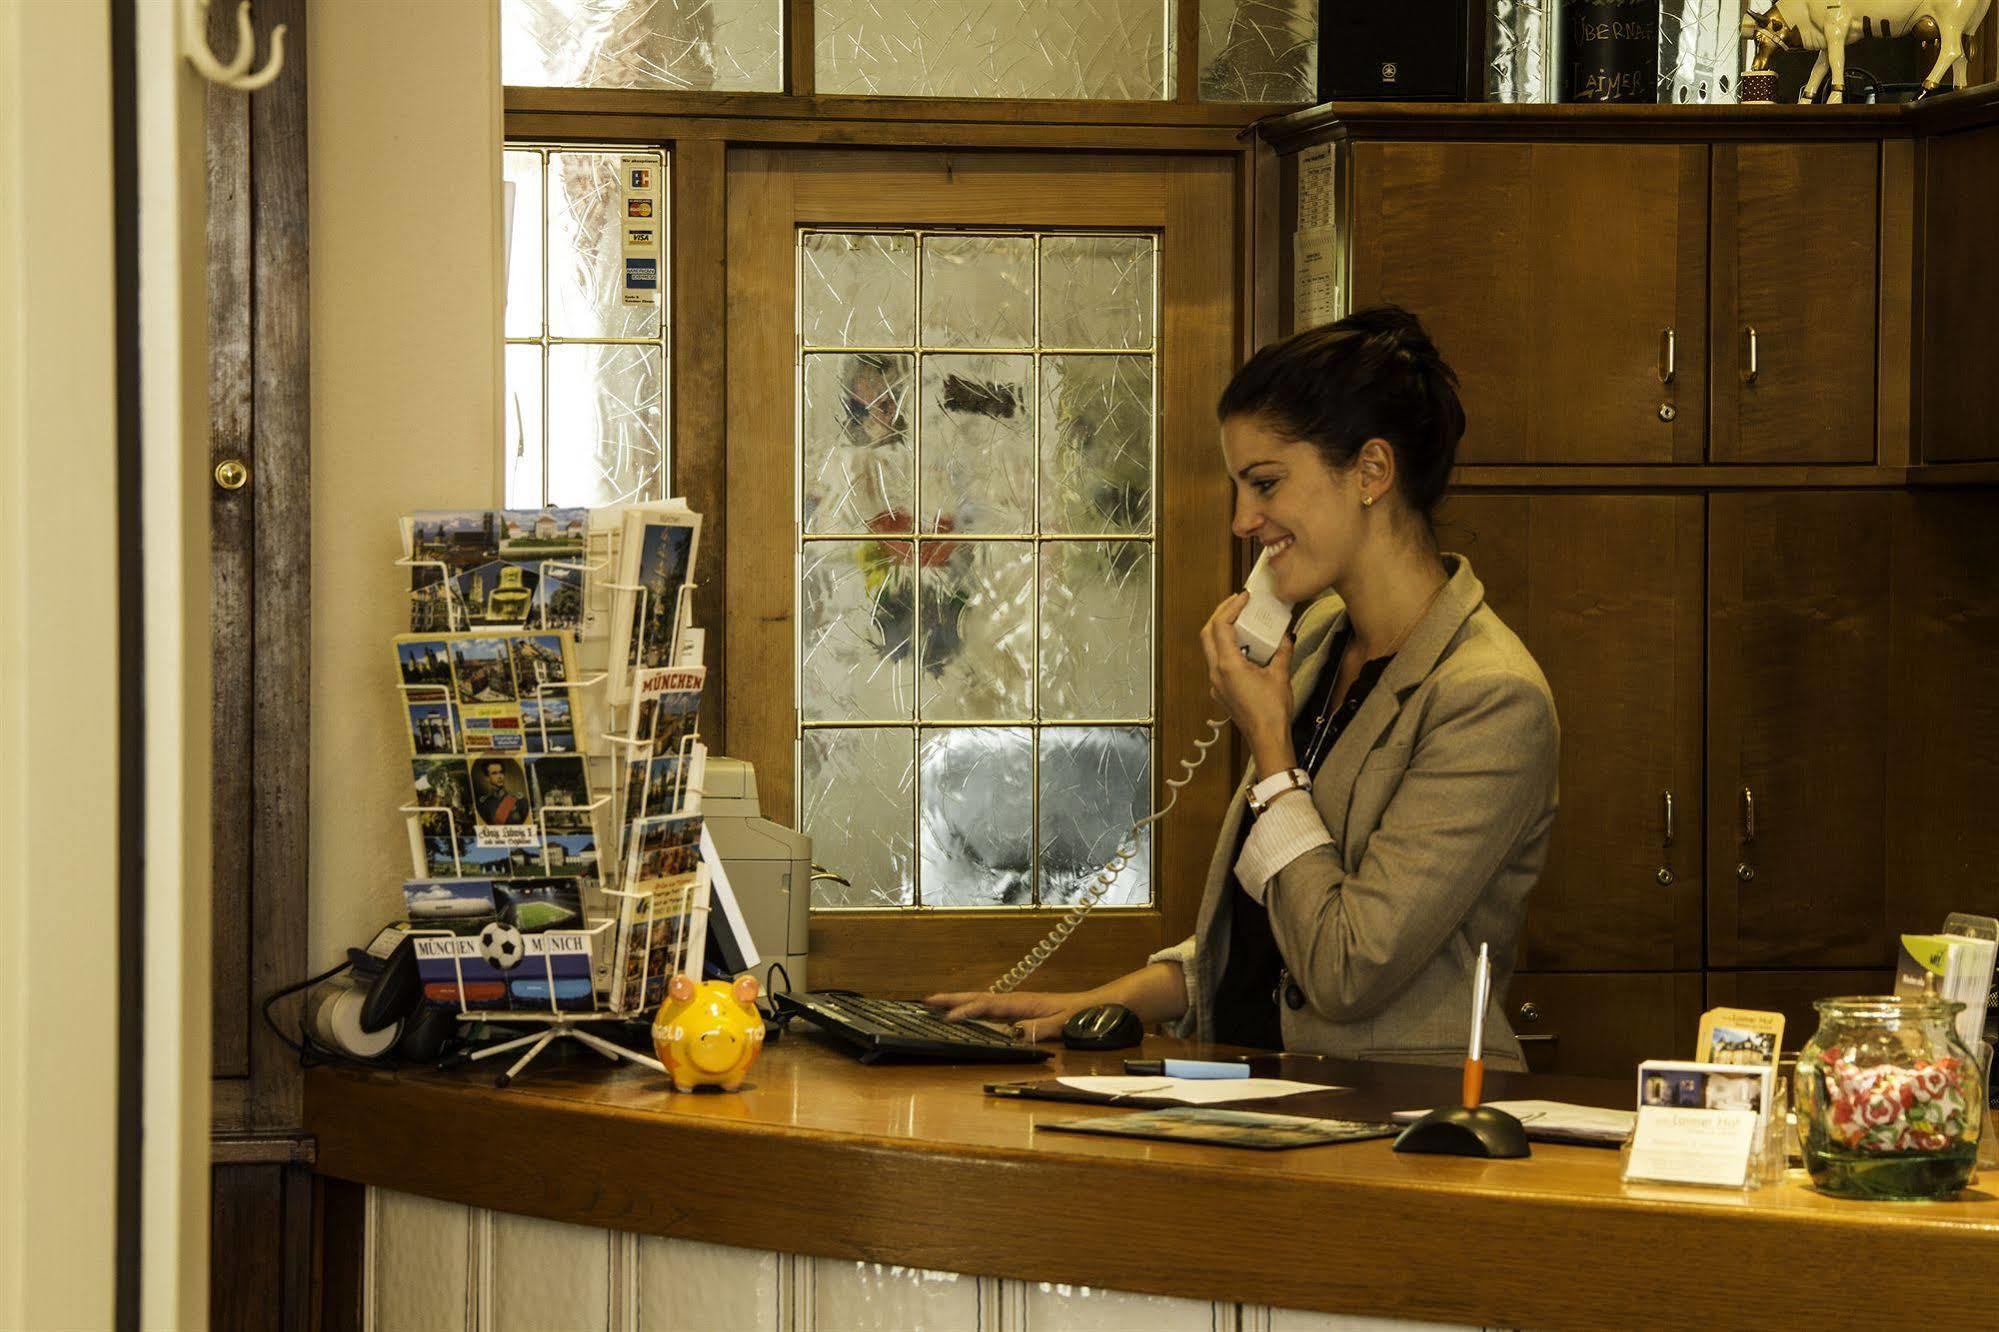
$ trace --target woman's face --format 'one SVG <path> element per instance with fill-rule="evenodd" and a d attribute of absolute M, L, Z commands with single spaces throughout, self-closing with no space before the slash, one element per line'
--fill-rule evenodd
<path fill-rule="evenodd" d="M 1267 557 L 1278 595 L 1293 603 L 1310 599 L 1336 583 L 1354 566 L 1362 531 L 1358 481 L 1354 469 L 1337 470 L 1327 464 L 1316 446 L 1277 434 L 1261 416 L 1236 416 L 1223 421 L 1221 430 L 1226 466 L 1235 491 L 1232 531 L 1255 541 Z"/>

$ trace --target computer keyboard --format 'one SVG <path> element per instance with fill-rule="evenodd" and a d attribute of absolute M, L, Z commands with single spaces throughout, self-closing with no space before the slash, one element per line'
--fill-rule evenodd
<path fill-rule="evenodd" d="M 993 1025 L 972 1021 L 946 1022 L 918 1001 L 872 999 L 828 991 L 799 994 L 780 992 L 772 995 L 781 1012 L 804 1017 L 855 1048 L 863 1064 L 893 1058 L 964 1062 L 1036 1062 L 1049 1058 L 1051 1051 L 1017 1040 Z"/>

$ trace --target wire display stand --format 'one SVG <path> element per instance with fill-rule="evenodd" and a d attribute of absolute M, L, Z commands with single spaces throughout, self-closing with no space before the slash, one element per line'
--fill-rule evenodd
<path fill-rule="evenodd" d="M 628 787 L 635 768 L 650 778 L 656 740 L 638 734 L 642 698 L 635 676 L 653 671 L 636 665 L 654 589 L 601 578 L 617 562 L 619 524 L 587 531 L 585 558 L 536 561 L 544 580 L 519 623 L 474 623 L 448 562 L 404 554 L 397 567 L 436 569 L 438 581 L 410 590 L 413 624 L 430 617 L 421 606 L 425 596 L 441 603 L 448 628 L 414 628 L 412 632 L 467 635 L 571 634 L 579 662 L 570 678 L 535 681 L 535 721 L 523 720 L 522 749 L 492 756 L 536 759 L 573 752 L 588 768 L 610 766 L 609 780 L 591 782 L 588 803 L 537 804 L 533 823 L 543 875 L 557 875 L 549 816 L 557 816 L 556 836 L 588 830 L 595 850 L 599 888 L 609 918 L 585 928 L 522 933 L 496 920 L 475 937 L 440 928 L 414 928 L 426 1003 L 455 1005 L 460 1023 L 535 1028 L 470 1052 L 473 1062 L 515 1055 L 494 1085 L 507 1087 L 553 1044 L 571 1040 L 614 1062 L 629 1062 L 665 1073 L 657 1059 L 606 1039 L 591 1027 L 640 1020 L 661 1000 L 674 973 L 701 965 L 710 892 L 710 871 L 696 853 L 692 873 L 628 883 L 640 863 L 629 822 L 657 802 L 650 794 L 634 806 Z M 415 878 L 489 878 L 464 860 L 466 820 L 450 803 L 419 800 L 399 806 L 408 819 Z M 698 812 L 698 775 L 705 751 L 693 725 L 677 746 L 674 785 L 659 801 L 670 815 L 686 817 Z M 557 568 L 576 572 L 575 625 L 548 626 L 547 573 Z M 557 693 L 567 695 L 574 750 L 551 750 L 550 700 Z M 400 685 L 404 706 L 435 701 L 464 706 L 450 682 Z M 678 587 L 668 655 L 678 655 L 688 626 L 692 581 Z M 579 665 L 587 644 L 607 652 L 614 643 L 626 657 L 591 671 Z M 632 596 L 622 633 L 609 634 L 607 621 L 620 613 L 619 592 Z M 449 841 L 450 874 L 429 844 L 440 828 Z M 539 748 L 527 752 L 527 726 L 539 726 Z M 584 725 L 586 696 L 597 725 Z M 606 687 L 621 672 L 623 690 Z M 507 962 L 509 940 L 521 953 Z M 604 836 L 606 807 L 613 825 Z"/>

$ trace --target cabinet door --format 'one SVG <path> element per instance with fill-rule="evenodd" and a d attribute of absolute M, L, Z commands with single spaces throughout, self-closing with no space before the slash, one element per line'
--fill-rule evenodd
<path fill-rule="evenodd" d="M 1706 311 L 1707 149 L 1692 145 L 1375 142 L 1354 147 L 1353 306 L 1397 302 L 1421 317 L 1459 378 L 1469 424 L 1459 459 L 1466 463 L 1699 461 L 1703 457 Z M 1673 373 L 1666 383 L 1668 329 Z"/>
<path fill-rule="evenodd" d="M 1509 987 L 1505 1012 L 1534 1073 L 1608 1077 L 1631 1076 L 1642 1059 L 1692 1057 L 1704 992 L 1700 972 L 1515 974 Z"/>
<path fill-rule="evenodd" d="M 1889 731 L 1891 784 L 1888 826 L 1888 877 L 1894 913 L 1888 922 L 1895 932 L 1936 931 L 1951 910 L 1999 915 L 1999 820 L 1992 805 L 1999 788 L 1999 491 L 1906 492 L 1895 496 L 1894 599 L 1895 710 Z"/>
<path fill-rule="evenodd" d="M 1707 975 L 1707 1006 L 1726 1006 L 1782 1013 L 1786 1019 L 1781 1048 L 1790 1052 L 1800 1049 L 1818 1027 L 1818 1015 L 1812 1004 L 1817 999 L 1847 995 L 1892 993 L 1895 973 L 1892 968 L 1845 971 L 1816 970 L 1712 972 Z"/>
<path fill-rule="evenodd" d="M 1879 150 L 1875 143 L 1749 143 L 1713 149 L 1713 411 L 1711 457 L 1719 462 L 1870 463 L 1876 454 L 1877 261 Z"/>
<path fill-rule="evenodd" d="M 1703 592 L 1703 502 L 1699 496 L 1463 494 L 1450 499 L 1439 521 L 1439 540 L 1469 557 L 1493 608 L 1524 641 L 1551 683 L 1561 726 L 1560 802 L 1547 866 L 1532 898 L 1517 965 L 1530 969 L 1697 968 L 1701 965 L 1701 699 Z"/>
<path fill-rule="evenodd" d="M 1889 651 L 1889 558 L 1892 495 L 1885 492 L 1718 493 L 1710 498 L 1709 749 L 1709 961 L 1716 966 L 1798 965 L 1864 967 L 1892 963 L 1885 886 L 1886 753 L 1895 710 Z"/>

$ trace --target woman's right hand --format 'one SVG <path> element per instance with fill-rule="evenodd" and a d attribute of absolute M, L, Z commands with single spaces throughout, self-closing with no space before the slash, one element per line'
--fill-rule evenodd
<path fill-rule="evenodd" d="M 1019 992 L 997 994 L 985 991 L 939 993 L 928 996 L 922 1001 L 951 1021 L 974 1019 L 1013 1026 L 1022 1040 L 1039 1041 L 1056 1039 L 1070 1016 L 1097 1001 L 1086 993 L 1053 993 Z"/>

